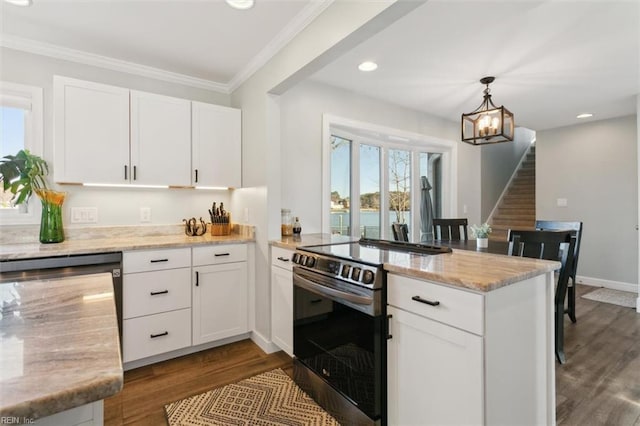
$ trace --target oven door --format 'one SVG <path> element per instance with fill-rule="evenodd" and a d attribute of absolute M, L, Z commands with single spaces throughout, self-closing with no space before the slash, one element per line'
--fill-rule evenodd
<path fill-rule="evenodd" d="M 345 292 L 339 285 L 326 286 L 328 277 L 295 267 L 293 276 L 294 288 L 294 354 L 297 360 L 345 397 L 372 420 L 381 419 L 386 371 L 386 339 L 383 335 L 384 315 L 380 312 L 375 315 L 363 312 L 380 303 L 378 291 L 370 291 L 369 301 L 362 293 Z M 359 309 L 363 306 L 369 307 L 366 309 Z"/>

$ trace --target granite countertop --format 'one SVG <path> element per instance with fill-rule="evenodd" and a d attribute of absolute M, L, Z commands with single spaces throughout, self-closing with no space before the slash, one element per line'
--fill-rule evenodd
<path fill-rule="evenodd" d="M 427 256 L 416 254 L 396 252 L 390 252 L 388 260 L 384 262 L 384 269 L 391 273 L 395 273 L 461 288 L 482 292 L 488 292 L 536 276 L 555 270 L 561 266 L 560 262 L 534 259 L 522 257 L 492 254 L 454 249 L 452 253 Z"/>
<path fill-rule="evenodd" d="M 278 247 L 293 250 L 300 246 L 305 246 L 327 244 L 343 243 L 353 241 L 358 241 L 358 238 L 354 237 L 339 235 L 335 235 L 323 233 L 316 233 L 312 234 L 302 234 L 296 237 L 290 236 L 286 237 L 282 237 L 279 239 L 270 241 L 270 245 Z"/>
<path fill-rule="evenodd" d="M 0 245 L 0 261 L 7 260 L 94 253 L 146 249 L 157 249 L 173 247 L 186 247 L 200 245 L 242 243 L 255 242 L 254 227 L 233 224 L 232 234 L 225 236 L 211 236 L 209 232 L 201 236 L 187 236 L 184 232 L 184 228 L 180 225 L 167 225 L 154 227 L 134 226 L 104 227 L 73 229 L 66 230 L 67 238 L 62 243 L 48 244 L 42 244 L 32 239 L 22 239 L 17 235 L 2 236 L 5 240 Z M 25 234 L 38 236 L 37 230 L 28 228 L 20 230 Z"/>
<path fill-rule="evenodd" d="M 452 253 L 435 255 L 425 255 L 393 251 L 389 251 L 380 258 L 373 259 L 374 262 L 381 262 L 386 271 L 412 277 L 479 292 L 487 292 L 539 275 L 555 270 L 561 266 L 559 262 L 454 249 Z M 339 243 L 359 240 L 353 237 L 325 234 L 303 234 L 300 238 L 286 237 L 270 242 L 274 246 L 293 250 L 299 246 Z"/>
<path fill-rule="evenodd" d="M 123 385 L 123 376 L 117 323 L 111 276 L 107 274 L 96 274 L 55 279 L 0 284 L 0 403 L 0 418 L 15 417 L 32 420 L 105 398 L 119 392 Z"/>

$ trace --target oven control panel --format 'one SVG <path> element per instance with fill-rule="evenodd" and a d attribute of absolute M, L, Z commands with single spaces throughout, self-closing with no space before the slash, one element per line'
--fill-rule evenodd
<path fill-rule="evenodd" d="M 314 255 L 310 253 L 295 252 L 291 259 L 293 263 L 342 280 L 370 288 L 379 288 L 382 286 L 381 279 L 382 274 L 378 274 L 378 268 L 372 266 L 340 259 Z"/>

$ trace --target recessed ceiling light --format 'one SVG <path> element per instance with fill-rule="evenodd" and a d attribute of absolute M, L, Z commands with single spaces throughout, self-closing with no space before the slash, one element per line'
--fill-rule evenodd
<path fill-rule="evenodd" d="M 593 116 L 593 114 L 591 113 L 583 113 L 578 115 L 577 114 L 576 118 L 581 119 L 585 118 L 589 118 Z"/>
<path fill-rule="evenodd" d="M 361 71 L 367 72 L 376 70 L 379 66 L 374 62 L 370 61 L 366 61 L 361 63 L 357 68 Z"/>
<path fill-rule="evenodd" d="M 26 7 L 31 5 L 32 4 L 32 0 L 3 0 L 7 3 L 12 4 L 18 6 Z"/>
<path fill-rule="evenodd" d="M 254 0 L 225 0 L 227 4 L 236 9 L 243 10 L 247 10 L 253 7 L 254 5 Z"/>

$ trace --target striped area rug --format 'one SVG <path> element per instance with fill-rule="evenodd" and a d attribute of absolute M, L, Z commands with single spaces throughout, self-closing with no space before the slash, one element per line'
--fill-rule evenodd
<path fill-rule="evenodd" d="M 166 405 L 165 412 L 170 426 L 251 425 L 326 426 L 339 426 L 338 422 L 319 406 L 291 380 L 287 374 L 279 368 L 247 379 Z"/>

